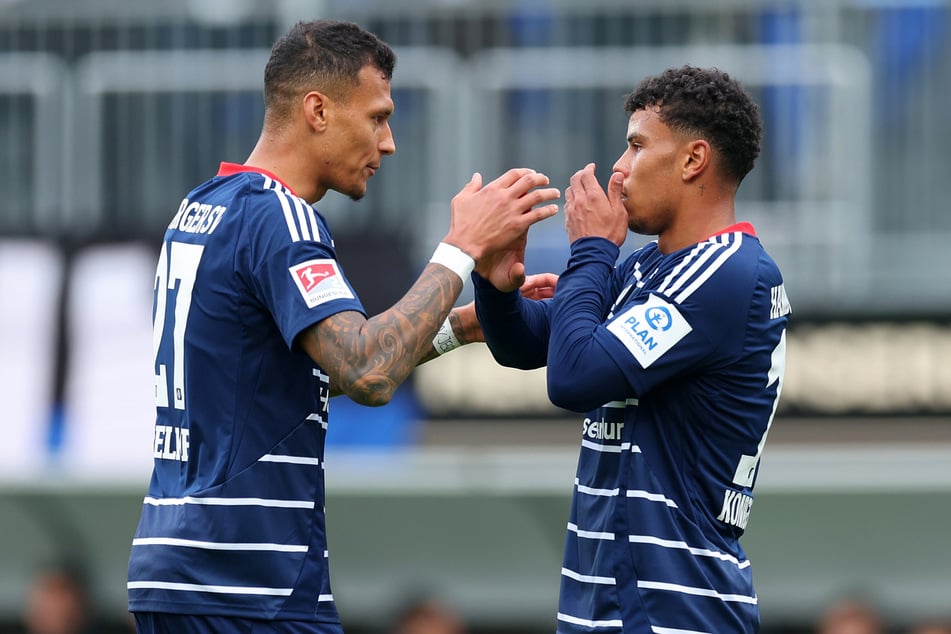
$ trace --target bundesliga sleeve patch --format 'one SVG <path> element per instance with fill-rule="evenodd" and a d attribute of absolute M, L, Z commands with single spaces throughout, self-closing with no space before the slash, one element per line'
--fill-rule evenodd
<path fill-rule="evenodd" d="M 607 329 L 621 341 L 643 368 L 647 368 L 687 335 L 692 329 L 676 307 L 660 297 L 652 294 L 646 303 L 631 307 L 608 324 Z"/>
<path fill-rule="evenodd" d="M 288 268 L 290 273 L 308 307 L 313 308 L 328 301 L 339 299 L 353 299 L 354 295 L 340 273 L 336 261 L 331 259 L 313 259 Z"/>

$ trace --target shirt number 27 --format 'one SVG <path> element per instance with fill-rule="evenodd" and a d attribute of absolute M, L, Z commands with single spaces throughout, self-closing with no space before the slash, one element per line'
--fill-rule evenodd
<path fill-rule="evenodd" d="M 175 409 L 185 409 L 184 366 L 184 341 L 188 314 L 191 307 L 191 298 L 197 272 L 204 246 L 173 241 L 163 243 L 156 272 L 154 289 L 153 348 L 156 372 L 155 379 L 155 398 L 157 407 L 170 407 L 167 353 L 160 358 L 160 352 L 170 329 L 172 338 L 171 373 L 172 379 L 171 402 Z M 173 303 L 172 324 L 166 324 L 167 305 L 170 299 Z"/>

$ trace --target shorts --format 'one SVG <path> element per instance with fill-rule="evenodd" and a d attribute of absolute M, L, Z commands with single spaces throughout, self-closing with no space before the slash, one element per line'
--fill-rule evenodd
<path fill-rule="evenodd" d="M 137 634 L 343 634 L 339 624 L 284 620 L 265 620 L 236 617 L 201 615 L 185 615 L 168 613 L 134 612 L 134 617 Z"/>

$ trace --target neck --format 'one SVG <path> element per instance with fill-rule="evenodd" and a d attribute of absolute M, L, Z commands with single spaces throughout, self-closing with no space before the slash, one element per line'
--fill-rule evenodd
<path fill-rule="evenodd" d="M 706 200 L 699 204 L 690 205 L 676 213 L 675 221 L 664 231 L 658 235 L 658 247 L 665 255 L 702 241 L 736 223 L 734 200 L 732 195 L 719 197 L 715 200 L 710 200 L 710 193 L 709 188 L 706 192 Z"/>
<path fill-rule="evenodd" d="M 319 185 L 314 172 L 315 161 L 308 160 L 307 156 L 301 152 L 299 142 L 292 142 L 283 135 L 270 133 L 265 129 L 244 164 L 271 172 L 279 178 L 299 196 L 311 204 L 320 200 L 326 193 L 326 189 Z"/>

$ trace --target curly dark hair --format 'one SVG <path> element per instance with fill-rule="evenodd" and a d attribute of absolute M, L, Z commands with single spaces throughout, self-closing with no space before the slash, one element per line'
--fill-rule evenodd
<path fill-rule="evenodd" d="M 760 151 L 760 142 L 762 130 L 759 109 L 745 89 L 725 72 L 688 66 L 669 69 L 658 75 L 644 79 L 626 98 L 625 111 L 629 117 L 636 111 L 656 107 L 660 118 L 665 124 L 678 131 L 696 135 L 708 141 L 721 158 L 725 176 L 736 178 L 737 186 L 751 170 Z"/>
<path fill-rule="evenodd" d="M 315 20 L 294 24 L 273 46 L 264 72 L 264 94 L 265 108 L 276 116 L 286 115 L 290 102 L 303 91 L 315 89 L 324 91 L 333 96 L 340 96 L 343 91 L 357 85 L 359 71 L 368 64 L 381 71 L 387 80 L 391 80 L 396 61 L 394 50 L 376 36 L 351 22 L 330 20 Z"/>

